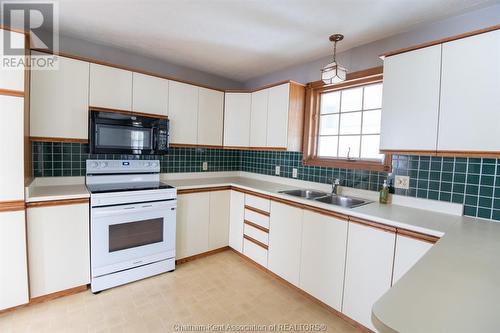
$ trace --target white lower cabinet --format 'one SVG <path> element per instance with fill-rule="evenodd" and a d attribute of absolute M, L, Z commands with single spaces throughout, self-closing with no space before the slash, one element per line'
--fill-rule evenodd
<path fill-rule="evenodd" d="M 224 191 L 216 191 L 210 192 L 210 203 L 209 226 L 209 250 L 212 250 L 228 246 L 229 240 L 230 197 L 230 190 Z"/>
<path fill-rule="evenodd" d="M 274 273 L 291 283 L 297 286 L 299 286 L 301 253 L 302 227 L 302 209 L 271 201 L 269 241 L 268 262 L 268 268 Z"/>
<path fill-rule="evenodd" d="M 90 283 L 90 260 L 89 237 L 89 203 L 64 205 L 33 207 L 27 209 L 27 231 L 29 262 L 29 276 L 30 294 L 32 298 L 84 285 Z"/>
<path fill-rule="evenodd" d="M 201 193 L 195 193 L 178 195 L 177 200 L 176 252 L 176 258 L 180 259 L 208 251 L 209 218 L 210 206 L 210 192 L 203 192 Z"/>
<path fill-rule="evenodd" d="M 25 229 L 25 213 L 23 209 L 22 211 L 6 212 L 0 213 L 0 304 L 0 310 L 17 306 L 28 302 L 28 284 Z"/>
<path fill-rule="evenodd" d="M 300 288 L 335 309 L 341 311 L 343 287 L 348 224 L 347 220 L 332 217 L 312 212 L 306 210 L 303 214 L 302 239 L 302 243 L 300 273 Z"/>
<path fill-rule="evenodd" d="M 393 278 L 392 284 L 396 283 L 427 251 L 431 248 L 433 244 L 425 241 L 412 238 L 404 236 L 398 234 L 396 238 L 396 243 L 394 263 Z"/>
<path fill-rule="evenodd" d="M 243 224 L 245 209 L 244 210 L 245 200 L 245 196 L 242 192 L 232 191 L 230 193 L 230 209 L 229 242 L 229 246 L 235 250 L 241 253 L 243 244 Z"/>
<path fill-rule="evenodd" d="M 375 330 L 371 320 L 371 313 L 373 304 L 391 287 L 391 281 L 393 266 L 395 238 L 395 232 L 383 230 L 370 226 L 350 222 L 349 225 L 347 247 L 346 266 L 342 312 L 349 317 L 369 328 Z"/>

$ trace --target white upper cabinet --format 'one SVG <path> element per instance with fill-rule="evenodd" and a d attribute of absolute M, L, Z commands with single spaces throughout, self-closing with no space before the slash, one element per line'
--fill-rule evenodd
<path fill-rule="evenodd" d="M 0 78 L 0 89 L 3 89 L 19 91 L 24 91 L 24 81 L 25 75 L 24 66 L 17 66 L 19 67 L 6 69 L 1 71 Z M 11 41 L 10 42 L 13 47 L 20 48 L 24 48 L 25 42 L 25 35 L 17 32 L 9 31 Z M 0 56 L 5 54 L 3 49 L 4 43 L 4 36 L 5 30 L 0 29 Z"/>
<path fill-rule="evenodd" d="M 198 126 L 198 87 L 196 86 L 174 81 L 170 81 L 169 86 L 168 113 L 170 122 L 170 139 L 172 144 L 197 144 Z"/>
<path fill-rule="evenodd" d="M 133 101 L 132 111 L 144 113 L 154 114 L 162 116 L 168 116 L 168 105 L 169 81 L 165 79 L 157 77 L 134 72 L 133 75 L 133 92 L 132 103 Z"/>
<path fill-rule="evenodd" d="M 456 40 L 443 44 L 442 61 L 441 105 L 440 109 L 439 126 L 438 150 L 451 151 L 481 151 L 488 152 L 500 150 L 500 30 L 494 31 Z"/>
<path fill-rule="evenodd" d="M 392 284 L 396 283 L 427 251 L 431 248 L 433 244 L 428 242 L 400 235 L 397 235 L 396 240 L 395 257 L 394 262 L 393 279 Z"/>
<path fill-rule="evenodd" d="M 225 100 L 224 125 L 224 146 L 235 147 L 248 147 L 250 140 L 251 98 L 251 94 L 247 93 L 225 93 Z"/>
<path fill-rule="evenodd" d="M 281 85 L 269 88 L 268 112 L 267 117 L 267 146 L 270 147 L 288 148 L 288 124 L 289 114 L 290 84 L 286 83 Z"/>
<path fill-rule="evenodd" d="M 223 134 L 224 92 L 199 87 L 198 90 L 199 95 L 198 108 L 198 130 L 197 143 L 201 145 L 222 146 Z"/>
<path fill-rule="evenodd" d="M 32 70 L 31 75 L 30 112 L 30 135 L 37 137 L 66 138 L 88 139 L 89 77 L 89 63 L 83 61 L 57 56 L 57 70 Z M 32 52 L 35 56 L 40 53 Z"/>
<path fill-rule="evenodd" d="M 441 44 L 388 57 L 384 61 L 383 100 L 381 126 L 381 137 L 380 150 L 402 150 L 435 151 L 436 147 L 439 105 Z"/>
<path fill-rule="evenodd" d="M 90 66 L 90 106 L 91 106 L 131 111 L 132 107 L 132 73 L 133 72 L 121 69 L 92 63 Z"/>
<path fill-rule="evenodd" d="M 268 111 L 269 89 L 264 89 L 251 93 L 251 106 L 250 129 L 250 147 L 266 147 L 267 143 L 267 131 Z"/>

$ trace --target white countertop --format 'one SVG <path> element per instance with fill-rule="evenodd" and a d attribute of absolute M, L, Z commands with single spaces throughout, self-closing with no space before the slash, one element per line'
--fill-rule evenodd
<path fill-rule="evenodd" d="M 69 199 L 87 198 L 91 196 L 90 195 L 86 188 L 85 184 L 66 184 L 62 185 L 31 185 L 27 188 L 26 193 L 26 202 L 32 202 L 49 201 Z"/>

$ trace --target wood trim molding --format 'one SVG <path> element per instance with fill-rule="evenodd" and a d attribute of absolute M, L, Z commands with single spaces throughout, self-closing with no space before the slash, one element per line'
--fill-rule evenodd
<path fill-rule="evenodd" d="M 380 56 L 381 58 L 388 57 L 407 52 L 413 51 L 419 49 L 436 45 L 449 42 L 456 40 L 465 38 L 473 36 L 480 34 L 489 32 L 500 29 L 500 24 L 485 28 L 464 33 L 457 35 L 428 42 L 392 51 L 385 53 Z"/>
<path fill-rule="evenodd" d="M 51 137 L 42 137 L 30 136 L 29 139 L 32 142 L 51 142 L 72 143 L 79 143 L 83 144 L 88 143 L 88 139 L 71 138 Z"/>
<path fill-rule="evenodd" d="M 30 299 L 29 304 L 29 305 L 36 304 L 44 302 L 71 295 L 85 291 L 88 289 L 88 285 L 84 285 L 76 287 L 75 287 L 68 289 L 41 296 L 33 298 Z"/>
<path fill-rule="evenodd" d="M 396 233 L 397 229 L 396 227 L 390 226 L 376 222 L 359 218 L 355 217 L 349 216 L 349 222 L 351 222 L 359 224 L 377 229 L 388 232 L 392 233 Z"/>
<path fill-rule="evenodd" d="M 245 219 L 244 222 L 244 224 L 246 224 L 250 226 L 266 233 L 269 233 L 269 229 Z"/>
<path fill-rule="evenodd" d="M 7 212 L 24 210 L 26 207 L 24 200 L 15 200 L 13 201 L 0 201 L 0 212 Z"/>
<path fill-rule="evenodd" d="M 0 95 L 16 97 L 24 97 L 25 95 L 24 91 L 13 90 L 7 89 L 0 89 Z"/>
<path fill-rule="evenodd" d="M 418 240 L 423 241 L 434 244 L 435 243 L 440 239 L 439 237 L 420 233 L 404 229 L 398 228 L 397 229 L 397 234 L 406 237 Z"/>
<path fill-rule="evenodd" d="M 164 119 L 168 119 L 168 116 L 159 115 L 155 114 L 138 112 L 127 110 L 115 109 L 92 106 L 89 106 L 89 112 L 97 111 L 100 112 L 107 112 L 118 113 L 128 115 L 146 117 Z"/>
<path fill-rule="evenodd" d="M 187 189 L 183 189 L 177 190 L 177 194 L 180 195 L 196 193 L 210 192 L 219 191 L 231 190 L 231 186 L 218 186 L 216 187 L 207 187 L 199 188 Z"/>
<path fill-rule="evenodd" d="M 175 143 L 171 143 L 170 142 L 169 147 L 174 148 L 199 148 L 204 149 L 202 148 L 211 149 L 223 149 L 223 146 L 221 145 L 212 145 L 194 144 L 189 144 Z"/>
<path fill-rule="evenodd" d="M 347 221 L 349 217 L 346 215 L 336 212 L 310 205 L 300 203 L 285 199 L 276 197 L 271 197 L 271 200 L 277 202 L 284 204 L 301 209 L 307 210 L 324 215 Z"/>
<path fill-rule="evenodd" d="M 245 239 L 251 242 L 260 247 L 265 248 L 263 249 L 268 250 L 268 245 L 265 244 L 251 237 L 244 234 L 243 237 Z"/>
<path fill-rule="evenodd" d="M 79 204 L 89 204 L 89 198 L 75 198 L 77 199 L 72 199 L 54 200 L 48 201 L 30 202 L 26 203 L 26 207 L 29 208 L 49 207 L 54 206 L 68 205 Z"/>
<path fill-rule="evenodd" d="M 230 248 L 229 246 L 225 246 L 225 247 L 220 248 L 213 250 L 212 250 L 198 254 L 180 259 L 176 260 L 176 263 L 177 265 L 182 264 L 201 258 L 215 254 L 229 250 Z"/>
<path fill-rule="evenodd" d="M 235 186 L 231 186 L 231 189 L 236 191 L 239 192 L 250 195 L 258 197 L 265 199 L 271 199 L 271 196 L 257 192 L 250 190 L 249 190 Z"/>
<path fill-rule="evenodd" d="M 460 151 L 430 150 L 382 150 L 380 151 L 387 154 L 408 155 L 424 155 L 428 156 L 449 157 L 462 157 L 485 158 L 496 158 L 496 159 L 500 158 L 500 151 L 497 152 L 493 151 Z"/>
<path fill-rule="evenodd" d="M 271 151 L 287 151 L 287 148 L 285 147 L 250 147 L 230 146 L 223 146 L 223 149 L 230 150 L 244 150 Z"/>
<path fill-rule="evenodd" d="M 269 217 L 270 215 L 270 213 L 254 207 L 247 205 L 245 205 L 244 208 L 257 213 L 261 215 L 263 215 Z"/>

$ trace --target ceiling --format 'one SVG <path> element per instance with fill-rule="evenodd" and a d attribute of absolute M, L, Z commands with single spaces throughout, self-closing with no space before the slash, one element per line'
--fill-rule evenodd
<path fill-rule="evenodd" d="M 245 81 L 258 76 L 304 62 L 315 60 L 330 54 L 331 47 L 327 37 L 333 33 L 339 32 L 347 36 L 339 46 L 340 51 L 380 39 L 406 30 L 415 25 L 458 14 L 472 8 L 489 4 L 492 0 L 181 0 L 59 0 L 60 26 L 61 34 L 123 49 L 240 81 Z"/>

